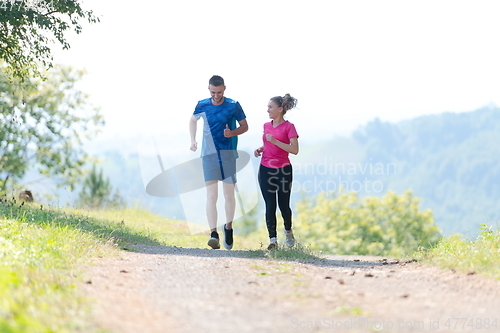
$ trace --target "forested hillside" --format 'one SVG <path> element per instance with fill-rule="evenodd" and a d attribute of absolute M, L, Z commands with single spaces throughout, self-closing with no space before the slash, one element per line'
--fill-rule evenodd
<path fill-rule="evenodd" d="M 445 234 L 459 232 L 469 236 L 477 235 L 479 223 L 498 226 L 500 219 L 498 207 L 500 203 L 500 109 L 495 107 L 486 107 L 475 111 L 463 113 L 446 113 L 421 117 L 397 123 L 388 123 L 376 119 L 354 132 L 350 139 L 338 138 L 328 143 L 303 148 L 304 156 L 297 160 L 298 172 L 295 179 L 299 186 L 312 179 L 316 182 L 315 193 L 322 188 L 317 184 L 323 180 L 323 188 L 330 190 L 341 185 L 362 195 L 381 195 L 392 189 L 401 194 L 404 190 L 411 189 L 417 197 L 422 197 L 422 208 L 431 208 L 434 212 L 435 220 Z"/>

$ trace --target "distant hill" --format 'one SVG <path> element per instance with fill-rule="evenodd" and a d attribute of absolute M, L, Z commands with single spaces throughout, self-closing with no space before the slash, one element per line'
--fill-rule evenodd
<path fill-rule="evenodd" d="M 378 195 L 392 189 L 401 194 L 405 189 L 412 189 L 416 196 L 422 197 L 422 207 L 432 209 L 437 223 L 445 234 L 459 232 L 472 237 L 477 234 L 479 224 L 484 223 L 498 227 L 500 219 L 500 139 L 500 109 L 492 106 L 465 113 L 446 113 L 421 117 L 397 123 L 388 123 L 376 119 L 355 131 L 350 138 L 337 138 L 324 143 L 302 148 L 303 156 L 298 155 L 295 161 L 297 171 L 302 168 L 295 178 L 298 184 L 313 180 L 317 183 L 323 181 L 324 188 L 331 187 L 342 185 L 363 195 Z M 325 173 L 321 164 L 326 164 L 327 172 Z"/>

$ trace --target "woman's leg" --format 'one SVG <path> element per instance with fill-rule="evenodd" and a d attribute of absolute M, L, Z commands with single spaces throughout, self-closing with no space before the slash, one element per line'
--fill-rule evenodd
<path fill-rule="evenodd" d="M 269 238 L 277 237 L 276 226 L 276 207 L 277 209 L 276 200 L 277 181 L 276 170 L 278 169 L 273 169 L 260 165 L 258 177 L 259 183 L 266 208 L 265 218 L 269 236 Z"/>
<path fill-rule="evenodd" d="M 280 209 L 283 218 L 285 230 L 291 230 L 292 226 L 292 211 L 290 207 L 290 202 L 292 182 L 293 179 L 292 174 L 293 170 L 291 165 L 288 165 L 280 169 L 279 180 L 279 187 L 277 192 L 278 200 L 278 205 Z"/>

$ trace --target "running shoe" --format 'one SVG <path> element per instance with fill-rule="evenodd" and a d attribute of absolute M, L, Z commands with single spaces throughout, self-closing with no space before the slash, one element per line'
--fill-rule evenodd
<path fill-rule="evenodd" d="M 267 248 L 267 250 L 273 250 L 277 249 L 278 244 L 277 242 L 277 238 L 275 237 L 271 238 L 270 239 L 270 243 Z"/>
<path fill-rule="evenodd" d="M 295 244 L 295 239 L 293 234 L 293 230 L 285 230 L 285 233 L 286 239 L 285 243 L 287 247 L 293 247 Z"/>
<path fill-rule="evenodd" d="M 233 229 L 226 229 L 226 225 L 224 224 L 223 228 L 224 232 L 224 240 L 223 244 L 226 250 L 231 250 L 233 246 Z"/>
<path fill-rule="evenodd" d="M 208 242 L 208 245 L 213 249 L 220 249 L 219 236 L 217 232 L 216 231 L 212 231 L 211 234 L 211 236 Z"/>

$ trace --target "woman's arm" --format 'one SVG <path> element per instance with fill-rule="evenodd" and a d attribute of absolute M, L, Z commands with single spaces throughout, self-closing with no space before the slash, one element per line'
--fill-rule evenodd
<path fill-rule="evenodd" d="M 266 140 L 274 144 L 280 148 L 286 151 L 295 155 L 297 155 L 299 151 L 298 137 L 296 137 L 290 138 L 290 144 L 287 144 L 280 141 L 275 138 L 270 134 L 266 134 Z"/>

